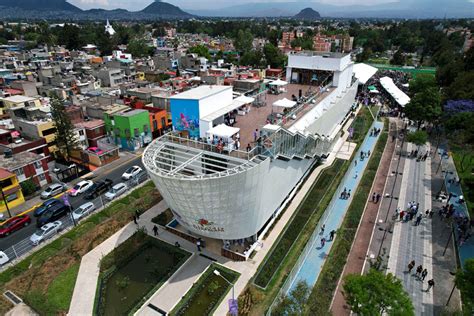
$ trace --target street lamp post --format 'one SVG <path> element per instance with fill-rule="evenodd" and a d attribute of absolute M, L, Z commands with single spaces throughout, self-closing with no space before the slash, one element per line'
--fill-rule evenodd
<path fill-rule="evenodd" d="M 220 276 L 223 279 L 229 284 L 232 286 L 232 302 L 235 302 L 234 291 L 234 284 L 225 278 L 218 270 L 214 270 L 213 272 L 216 276 Z M 232 315 L 232 312 L 231 313 Z"/>
<path fill-rule="evenodd" d="M 3 189 L 1 189 L 2 197 L 8 213 L 10 218 L 12 217 L 8 204 L 8 202 L 5 196 Z"/>

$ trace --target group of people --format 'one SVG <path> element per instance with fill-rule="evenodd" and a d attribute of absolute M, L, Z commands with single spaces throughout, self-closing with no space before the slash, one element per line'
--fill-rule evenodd
<path fill-rule="evenodd" d="M 379 193 L 374 192 L 372 196 L 372 201 L 373 203 L 377 203 L 379 202 L 381 198 L 381 194 Z"/>
<path fill-rule="evenodd" d="M 331 230 L 329 234 L 328 238 L 327 240 L 325 236 L 324 238 L 325 226 L 325 224 L 323 224 L 320 231 L 320 235 L 323 236 L 320 241 L 320 249 L 324 248 L 326 241 L 333 241 L 335 236 L 336 232 L 335 230 Z"/>
<path fill-rule="evenodd" d="M 366 158 L 370 157 L 371 152 L 369 149 L 367 152 L 361 151 L 360 154 L 360 161 L 363 161 L 365 157 Z"/>
<path fill-rule="evenodd" d="M 348 191 L 345 187 L 343 191 L 342 191 L 340 195 L 340 199 L 346 199 L 346 200 L 350 198 L 351 194 L 351 190 L 349 189 Z"/>
<path fill-rule="evenodd" d="M 413 274 L 419 281 L 424 282 L 425 279 L 428 273 L 427 269 L 425 267 L 424 269 L 422 265 L 420 265 L 416 268 L 415 273 L 416 274 Z M 408 265 L 408 273 L 411 273 L 416 264 L 415 265 L 415 260 L 412 260 Z M 434 285 L 434 280 L 432 279 L 431 278 L 428 282 L 428 287 L 426 291 L 427 292 L 431 291 L 430 290 Z"/>
<path fill-rule="evenodd" d="M 370 134 L 371 137 L 376 137 L 380 134 L 381 130 L 382 129 L 378 128 L 375 127 L 371 129 Z"/>
<path fill-rule="evenodd" d="M 417 161 L 426 161 L 426 160 L 431 154 L 431 152 L 429 151 L 427 151 L 423 154 L 418 155 L 418 150 L 413 150 L 409 153 L 408 157 L 411 158 L 416 158 Z"/>
<path fill-rule="evenodd" d="M 419 204 L 414 201 L 408 203 L 408 206 L 406 210 L 402 210 L 399 206 L 395 211 L 394 218 L 398 217 L 401 222 L 407 222 L 412 220 L 415 219 L 415 226 L 419 226 L 423 217 L 423 213 L 419 211 Z M 433 212 L 433 211 L 429 209 L 425 211 L 426 217 L 432 218 Z"/>

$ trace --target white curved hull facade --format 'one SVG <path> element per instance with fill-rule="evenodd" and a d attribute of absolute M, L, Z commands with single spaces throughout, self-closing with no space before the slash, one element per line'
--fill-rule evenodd
<path fill-rule="evenodd" d="M 312 157 L 307 156 L 303 158 L 281 157 L 260 155 L 246 159 L 235 160 L 235 165 L 225 167 L 228 171 L 217 174 L 206 173 L 207 163 L 206 156 L 209 151 L 195 149 L 196 145 L 188 146 L 181 141 L 171 141 L 165 137 L 155 140 L 146 150 L 143 156 L 143 162 L 151 178 L 180 224 L 192 233 L 216 239 L 233 240 L 255 236 L 273 216 L 300 180 L 319 157 L 330 152 L 340 133 L 337 132 L 327 146 L 323 146 L 323 151 Z M 357 87 L 355 82 L 354 89 L 348 88 L 333 106 L 341 115 L 336 118 L 331 110 L 326 111 L 335 126 L 340 124 L 353 104 Z M 228 156 L 212 152 L 214 159 L 228 159 Z M 318 120 L 326 120 L 323 113 Z M 308 128 L 314 128 L 313 123 Z"/>

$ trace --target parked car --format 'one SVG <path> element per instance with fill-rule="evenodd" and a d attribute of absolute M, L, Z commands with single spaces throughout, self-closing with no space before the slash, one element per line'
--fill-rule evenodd
<path fill-rule="evenodd" d="M 56 221 L 54 222 L 45 224 L 38 229 L 36 231 L 30 238 L 30 242 L 35 246 L 57 234 L 62 228 L 62 222 L 60 221 Z"/>
<path fill-rule="evenodd" d="M 52 222 L 61 218 L 67 214 L 69 210 L 69 206 L 63 205 L 58 205 L 52 207 L 42 214 L 37 220 L 37 227 L 40 227 L 48 223 Z"/>
<path fill-rule="evenodd" d="M 83 193 L 89 188 L 93 185 L 93 182 L 89 180 L 85 180 L 78 183 L 69 191 L 69 195 L 72 196 L 76 196 Z"/>
<path fill-rule="evenodd" d="M 48 188 L 41 193 L 41 198 L 44 199 L 48 199 L 53 197 L 63 192 L 65 189 L 64 185 L 60 184 L 53 184 L 49 186 L 48 187 Z"/>
<path fill-rule="evenodd" d="M 100 181 L 96 182 L 90 187 L 86 191 L 84 195 L 85 200 L 86 199 L 92 199 L 97 197 L 105 192 L 110 189 L 113 183 L 111 179 L 107 179 Z"/>
<path fill-rule="evenodd" d="M 133 166 L 129 168 L 123 173 L 122 178 L 124 180 L 129 180 L 137 175 L 143 171 L 143 169 L 139 166 Z"/>
<path fill-rule="evenodd" d="M 73 211 L 72 215 L 74 219 L 74 220 L 78 221 L 82 218 L 86 216 L 92 212 L 96 209 L 95 205 L 91 202 L 86 202 L 88 203 L 83 204 Z"/>
<path fill-rule="evenodd" d="M 8 263 L 9 259 L 9 257 L 2 251 L 0 251 L 0 266 L 2 266 L 7 263 Z"/>
<path fill-rule="evenodd" d="M 106 193 L 105 194 L 105 198 L 110 201 L 116 198 L 121 195 L 128 190 L 128 186 L 124 183 L 119 183 L 114 186 Z"/>
<path fill-rule="evenodd" d="M 97 147 L 89 147 L 87 150 L 98 155 L 104 154 L 103 153 L 103 151 Z"/>
<path fill-rule="evenodd" d="M 57 199 L 50 199 L 44 202 L 34 210 L 34 216 L 36 217 L 40 216 L 45 212 L 52 207 L 56 205 L 63 205 L 63 202 Z"/>
<path fill-rule="evenodd" d="M 26 215 L 19 215 L 11 218 L 4 222 L 0 228 L 0 237 L 4 237 L 9 235 L 14 232 L 24 227 L 29 225 L 31 223 L 31 219 L 30 216 L 25 214 Z"/>

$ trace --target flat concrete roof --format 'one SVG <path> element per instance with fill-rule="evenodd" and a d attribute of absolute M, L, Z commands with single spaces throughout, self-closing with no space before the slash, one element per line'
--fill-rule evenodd
<path fill-rule="evenodd" d="M 21 167 L 42 159 L 43 158 L 39 155 L 31 152 L 26 151 L 19 154 L 15 154 L 10 158 L 5 158 L 3 156 L 1 160 L 0 158 L 0 168 L 3 168 L 9 170 L 14 170 Z"/>
<path fill-rule="evenodd" d="M 148 112 L 147 110 L 139 109 L 133 109 L 135 110 L 124 112 L 119 113 L 115 114 L 118 116 L 129 117 L 145 112 L 149 113 Z"/>
<path fill-rule="evenodd" d="M 232 89 L 232 86 L 207 85 L 203 85 L 196 88 L 191 89 L 185 92 L 178 94 L 174 96 L 170 97 L 170 99 L 183 99 L 196 100 L 200 100 L 219 93 L 229 89 Z"/>

